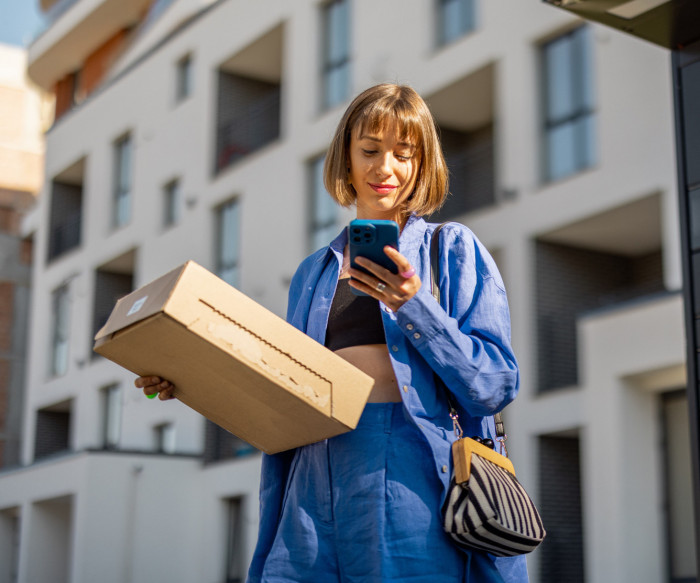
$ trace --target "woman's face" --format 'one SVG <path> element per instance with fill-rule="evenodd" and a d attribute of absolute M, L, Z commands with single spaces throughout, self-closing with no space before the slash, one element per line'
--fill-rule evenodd
<path fill-rule="evenodd" d="M 356 194 L 357 217 L 363 219 L 381 219 L 394 220 L 402 225 L 402 211 L 404 204 L 414 189 L 421 157 L 414 143 L 401 139 L 398 129 L 395 124 L 389 124 L 384 131 L 375 131 L 354 129 L 351 134 L 349 150 L 349 177 Z"/>

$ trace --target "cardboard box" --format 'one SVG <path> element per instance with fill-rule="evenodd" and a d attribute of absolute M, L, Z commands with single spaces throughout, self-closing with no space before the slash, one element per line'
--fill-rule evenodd
<path fill-rule="evenodd" d="M 267 453 L 274 453 L 318 441 L 351 430 L 356 426 L 374 383 L 373 379 L 196 263 L 191 261 L 119 300 L 105 325 L 95 336 L 95 351 L 140 376 L 157 375 L 172 381 L 178 399 L 227 430 Z"/>

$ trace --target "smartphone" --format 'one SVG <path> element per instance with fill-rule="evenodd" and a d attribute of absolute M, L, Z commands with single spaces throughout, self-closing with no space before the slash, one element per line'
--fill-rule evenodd
<path fill-rule="evenodd" d="M 357 256 L 365 257 L 392 272 L 397 273 L 398 269 L 396 265 L 385 253 L 383 249 L 387 244 L 398 250 L 399 228 L 396 222 L 388 220 L 369 220 L 357 219 L 350 222 L 348 229 L 351 266 L 367 273 L 367 270 L 356 264 L 355 260 Z M 364 292 L 351 288 L 356 295 L 366 295 Z"/>

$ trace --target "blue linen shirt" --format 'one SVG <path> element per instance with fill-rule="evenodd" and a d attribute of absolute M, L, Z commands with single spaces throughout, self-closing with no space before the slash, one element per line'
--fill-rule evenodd
<path fill-rule="evenodd" d="M 518 367 L 510 343 L 510 317 L 504 285 L 493 259 L 471 231 L 460 223 L 448 223 L 440 233 L 440 276 L 441 305 L 436 302 L 430 290 L 430 244 L 432 234 L 437 225 L 426 223 L 421 217 L 410 216 L 400 236 L 399 250 L 415 269 L 423 283 L 417 294 L 395 312 L 380 303 L 389 354 L 404 404 L 411 418 L 424 436 L 433 454 L 434 467 L 443 487 L 439 499 L 443 501 L 449 484 L 451 463 L 451 443 L 455 438 L 445 392 L 435 384 L 434 373 L 440 376 L 458 409 L 460 423 L 465 435 L 494 436 L 493 416 L 515 398 L 519 384 Z M 343 231 L 329 246 L 314 253 L 301 263 L 291 282 L 287 315 L 287 321 L 322 345 L 347 241 L 347 229 Z M 249 582 L 256 581 L 275 536 L 290 463 L 294 450 L 273 455 L 263 455 L 260 496 L 260 526 L 258 544 L 250 569 Z M 498 559 L 499 569 L 508 581 L 527 581 L 523 558 L 515 563 L 510 559 Z"/>

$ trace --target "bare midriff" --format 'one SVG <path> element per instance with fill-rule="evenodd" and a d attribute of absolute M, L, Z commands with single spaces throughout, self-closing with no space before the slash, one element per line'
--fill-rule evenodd
<path fill-rule="evenodd" d="M 370 376 L 376 381 L 367 402 L 401 402 L 401 397 L 390 359 L 386 343 L 354 346 L 338 349 L 335 353 Z"/>

